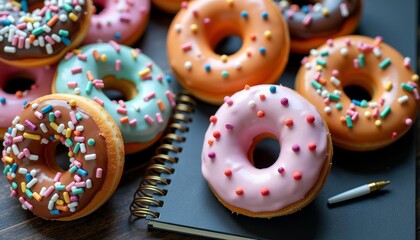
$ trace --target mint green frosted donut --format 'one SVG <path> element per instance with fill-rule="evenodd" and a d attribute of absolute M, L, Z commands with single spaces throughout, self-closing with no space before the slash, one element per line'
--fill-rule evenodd
<path fill-rule="evenodd" d="M 147 145 L 160 133 L 165 129 L 175 103 L 173 94 L 162 70 L 148 57 L 136 49 L 121 45 L 112 41 L 108 43 L 100 43 L 83 46 L 80 53 L 68 53 L 58 66 L 54 83 L 52 87 L 53 92 L 75 94 L 92 99 L 105 108 L 112 116 L 120 128 L 126 148 L 127 153 L 139 151 L 144 147 L 127 148 L 127 144 L 138 144 Z M 112 100 L 105 94 L 104 89 L 116 89 L 122 92 L 128 101 L 118 101 Z"/>

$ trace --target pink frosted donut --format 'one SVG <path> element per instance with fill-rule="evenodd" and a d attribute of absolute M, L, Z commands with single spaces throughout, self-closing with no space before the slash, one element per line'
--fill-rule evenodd
<path fill-rule="evenodd" d="M 103 10 L 98 13 L 93 14 L 87 36 L 84 41 L 85 44 L 100 42 L 108 42 L 110 39 L 125 45 L 130 45 L 137 41 L 143 33 L 149 20 L 150 6 L 150 0 L 92 0 L 96 8 L 97 13 L 100 7 Z"/>
<path fill-rule="evenodd" d="M 301 96 L 289 88 L 276 85 L 257 85 L 238 92 L 227 98 L 215 115 L 210 117 L 210 125 L 205 135 L 202 153 L 202 173 L 213 192 L 221 203 L 231 211 L 253 217 L 267 218 L 289 214 L 298 210 L 305 206 L 317 196 L 325 182 L 331 166 L 332 150 L 332 145 L 329 131 L 319 113 L 314 106 Z M 260 159 L 253 159 L 253 150 L 262 139 L 272 138 L 278 141 L 281 146 L 281 150 L 277 159 L 271 166 L 264 168 L 256 168 L 254 163 Z"/>
<path fill-rule="evenodd" d="M 22 68 L 12 67 L 0 62 L 1 75 L 0 73 L 0 110 L 1 114 L 0 121 L 0 134 L 2 137 L 7 130 L 14 117 L 20 113 L 26 103 L 44 95 L 51 94 L 51 85 L 55 71 L 55 67 L 46 66 L 48 67 L 30 68 Z M 19 90 L 12 93 L 6 89 L 8 85 L 13 85 L 18 88 L 16 85 L 21 84 L 18 79 L 30 79 L 33 83 L 28 90 L 21 91 Z M 17 81 L 17 83 L 13 83 L 10 81 Z"/>

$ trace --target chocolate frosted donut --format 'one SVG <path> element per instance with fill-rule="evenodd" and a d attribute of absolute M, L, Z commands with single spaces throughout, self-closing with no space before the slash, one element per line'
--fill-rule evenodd
<path fill-rule="evenodd" d="M 124 148 L 121 135 L 115 123 L 106 111 L 89 99 L 77 96 L 62 94 L 52 94 L 37 99 L 27 104 L 21 113 L 15 117 L 11 124 L 11 128 L 4 136 L 2 159 L 5 165 L 3 173 L 7 178 L 11 187 L 11 195 L 17 198 L 24 209 L 30 210 L 36 215 L 46 219 L 66 221 L 76 219 L 87 215 L 95 210 L 108 200 L 117 187 L 123 170 L 124 160 Z M 59 145 L 66 148 L 68 158 L 59 158 L 57 151 Z"/>
<path fill-rule="evenodd" d="M 362 0 L 333 0 L 311 1 L 294 1 L 280 0 L 279 6 L 288 24 L 291 40 L 291 51 L 299 53 L 307 53 L 310 49 L 318 47 L 330 38 L 346 35 L 352 33 L 356 28 L 361 17 L 362 5 Z"/>
<path fill-rule="evenodd" d="M 58 61 L 66 52 L 79 45 L 85 37 L 89 26 L 92 9 L 92 0 L 57 1 L 23 0 L 21 1 L 8 1 L 4 4 L 0 4 L 0 60 L 14 66 L 29 67 L 48 65 Z"/>

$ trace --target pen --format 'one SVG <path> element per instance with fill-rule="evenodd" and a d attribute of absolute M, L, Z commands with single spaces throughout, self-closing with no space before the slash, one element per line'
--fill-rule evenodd
<path fill-rule="evenodd" d="M 379 182 L 374 182 L 357 187 L 344 192 L 334 196 L 328 199 L 328 204 L 332 204 L 340 202 L 358 197 L 364 195 L 368 194 L 372 192 L 377 191 L 381 189 L 390 183 L 390 181 L 377 181 Z"/>

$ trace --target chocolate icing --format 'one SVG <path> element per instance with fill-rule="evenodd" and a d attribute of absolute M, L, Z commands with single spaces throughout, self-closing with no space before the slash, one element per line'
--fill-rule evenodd
<path fill-rule="evenodd" d="M 45 47 L 35 46 L 31 43 L 29 49 L 23 48 L 19 49 L 17 45 L 13 46 L 11 42 L 8 41 L 8 37 L 9 32 L 8 31 L 4 34 L 0 34 L 5 39 L 0 42 L 0 56 L 5 59 L 11 60 L 15 60 L 31 58 L 42 58 L 53 55 L 62 50 L 67 46 L 62 42 L 55 42 L 52 46 L 53 50 L 52 54 L 48 54 Z M 88 0 L 76 0 L 79 4 L 74 6 L 80 6 L 81 10 L 77 11 L 73 8 L 69 13 L 63 8 L 60 6 L 58 12 L 51 11 L 52 16 L 64 14 L 68 16 L 70 12 L 71 12 L 77 16 L 77 21 L 75 22 L 69 19 L 64 22 L 58 20 L 49 33 L 43 32 L 36 36 L 36 40 L 40 36 L 44 37 L 48 35 L 56 34 L 58 35 L 59 30 L 67 30 L 69 33 L 68 39 L 72 42 L 76 38 L 78 31 L 85 22 L 90 20 L 85 17 L 87 9 Z M 41 9 L 46 5 L 42 6 L 43 0 L 27 0 L 28 4 L 28 9 L 36 8 L 35 10 L 31 12 L 26 13 L 22 11 L 18 11 L 11 9 L 0 9 L 0 19 L 2 19 L 8 14 L 14 18 L 16 22 L 9 26 L 15 26 L 21 22 L 17 20 L 20 19 L 22 15 L 26 14 L 30 16 L 36 11 Z M 8 47 L 16 47 L 16 53 L 11 53 L 5 52 L 5 47 Z M 28 35 L 24 39 L 29 38 L 32 31 L 25 29 L 21 30 Z M 40 27 L 48 22 L 44 17 L 40 23 Z M 1 20 L 0 21 L 0 31 L 7 26 L 3 25 Z M 49 3 L 53 6 L 57 6 L 57 3 L 53 4 Z M 41 8 L 37 8 L 39 5 L 41 5 Z"/>
<path fill-rule="evenodd" d="M 328 9 L 328 15 L 326 16 L 320 11 L 311 11 L 307 13 L 312 15 L 312 22 L 306 26 L 303 24 L 303 20 L 307 14 L 302 9 L 309 6 L 313 7 L 314 4 L 301 5 L 302 7 L 297 11 L 292 10 L 290 7 L 281 7 L 282 4 L 279 3 L 279 6 L 282 11 L 284 17 L 288 23 L 291 38 L 295 38 L 305 39 L 317 37 L 325 37 L 332 35 L 340 30 L 344 22 L 350 17 L 354 15 L 361 10 L 362 5 L 360 0 L 326 0 L 318 2 L 323 8 Z M 340 6 L 341 2 L 347 4 L 349 14 L 347 17 L 343 17 L 340 10 Z M 290 10 L 294 13 L 292 18 L 288 17 Z M 286 1 L 292 4 L 297 1 Z"/>
<path fill-rule="evenodd" d="M 21 142 L 15 143 L 21 152 L 24 148 L 28 148 L 31 154 L 36 154 L 40 158 L 36 161 L 30 160 L 26 157 L 20 159 L 11 152 L 6 155 L 12 158 L 17 165 L 16 177 L 12 178 L 9 172 L 8 177 L 10 183 L 15 182 L 19 186 L 16 190 L 17 198 L 22 197 L 31 204 L 34 205 L 32 211 L 38 216 L 49 219 L 59 218 L 72 215 L 74 212 L 67 211 L 63 211 L 53 216 L 48 208 L 48 204 L 55 192 L 59 194 L 59 199 L 64 200 L 64 192 L 68 192 L 71 197 L 73 191 L 59 190 L 55 190 L 47 197 L 43 197 L 41 201 L 38 201 L 34 198 L 29 198 L 21 189 L 21 182 L 29 183 L 25 179 L 25 175 L 18 172 L 21 167 L 26 168 L 29 172 L 34 169 L 38 173 L 34 176 L 38 181 L 30 190 L 34 192 L 40 193 L 43 186 L 47 188 L 55 184 L 54 179 L 58 171 L 62 173 L 60 180 L 61 184 L 66 186 L 75 180 L 75 175 L 81 177 L 83 182 L 89 179 L 92 181 L 92 188 L 84 188 L 84 192 L 79 195 L 78 205 L 76 211 L 85 207 L 100 189 L 105 179 L 107 162 L 107 155 L 105 150 L 107 146 L 99 128 L 92 118 L 88 114 L 78 107 L 71 107 L 65 100 L 47 100 L 40 103 L 34 111 L 30 105 L 19 115 L 20 119 L 19 124 L 25 125 L 25 131 L 17 131 L 16 136 L 22 136 L 24 132 L 41 135 L 41 138 L 49 139 L 58 132 L 51 128 L 48 113 L 44 114 L 44 118 L 40 120 L 35 116 L 34 112 L 39 111 L 48 105 L 52 105 L 54 109 L 50 112 L 60 111 L 62 116 L 54 118 L 57 125 L 64 124 L 66 129 L 70 120 L 69 112 L 72 111 L 81 115 L 83 119 L 77 124 L 74 124 L 75 127 L 82 126 L 86 129 L 82 132 L 81 136 L 85 137 L 86 153 L 79 152 L 74 154 L 74 158 L 82 164 L 81 168 L 87 172 L 86 177 L 76 172 L 70 174 L 70 169 L 66 171 L 59 168 L 56 161 L 55 147 L 63 142 L 59 140 L 50 140 L 47 144 L 43 144 L 38 140 L 34 140 L 26 138 Z M 37 130 L 32 130 L 24 124 L 27 119 L 37 127 Z M 96 169 L 101 167 L 103 171 L 102 178 L 96 178 Z M 85 160 L 85 155 L 96 154 L 96 160 Z M 44 133 L 40 127 L 39 127 L 42 122 L 48 127 L 48 132 Z M 92 147 L 86 142 L 90 139 L 94 139 L 95 143 Z M 70 139 L 76 144 L 74 131 L 73 130 Z M 6 134 L 5 140 L 6 150 L 11 144 L 7 144 L 8 134 Z M 74 151 L 75 144 L 69 148 L 70 153 Z M 74 166 L 69 161 L 69 167 Z"/>

